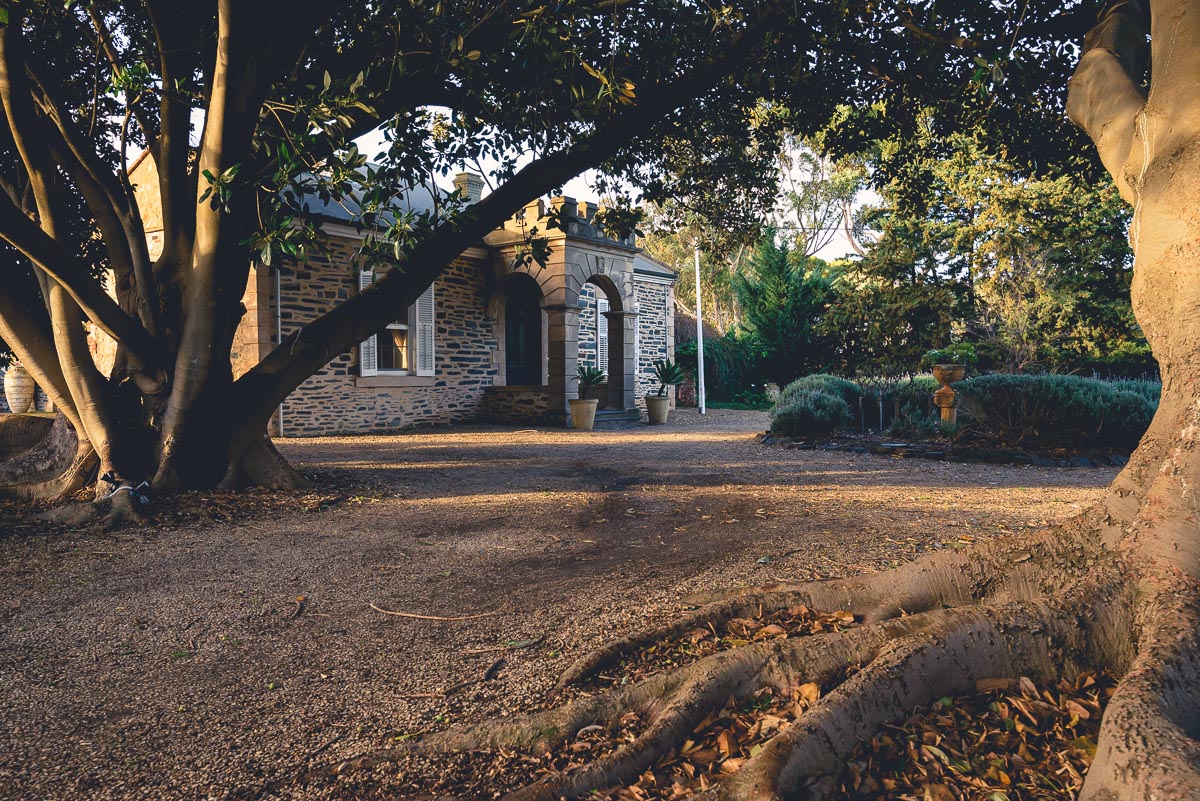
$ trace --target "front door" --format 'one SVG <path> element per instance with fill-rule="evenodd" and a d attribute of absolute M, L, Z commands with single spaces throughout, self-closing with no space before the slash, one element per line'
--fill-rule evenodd
<path fill-rule="evenodd" d="M 541 322 L 541 312 L 536 294 L 523 287 L 522 282 L 514 287 L 506 302 L 505 313 L 506 384 L 511 385 L 542 385 Z"/>

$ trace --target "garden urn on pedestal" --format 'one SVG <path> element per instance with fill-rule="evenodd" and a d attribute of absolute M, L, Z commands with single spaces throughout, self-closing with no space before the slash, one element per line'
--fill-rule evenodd
<path fill-rule="evenodd" d="M 33 404 L 35 392 L 35 383 L 25 368 L 19 364 L 13 363 L 5 373 L 3 385 L 6 402 L 11 413 L 16 414 L 23 414 L 28 412 Z"/>
<path fill-rule="evenodd" d="M 962 379 L 965 373 L 965 365 L 939 365 L 932 367 L 933 376 L 941 385 L 939 389 L 934 392 L 934 402 L 940 411 L 941 426 L 943 430 L 953 427 L 957 421 L 957 394 L 950 385 Z"/>

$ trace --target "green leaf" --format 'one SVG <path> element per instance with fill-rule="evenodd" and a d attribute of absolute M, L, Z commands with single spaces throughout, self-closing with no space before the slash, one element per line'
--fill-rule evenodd
<path fill-rule="evenodd" d="M 945 765 L 949 767 L 950 763 L 949 758 L 944 751 L 934 746 L 926 744 L 922 746 L 923 749 Z"/>

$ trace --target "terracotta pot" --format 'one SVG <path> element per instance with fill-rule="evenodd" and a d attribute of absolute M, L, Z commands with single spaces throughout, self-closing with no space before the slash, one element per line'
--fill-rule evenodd
<path fill-rule="evenodd" d="M 654 425 L 661 425 L 667 422 L 670 400 L 669 396 L 646 395 L 645 399 L 647 410 L 649 424 Z"/>
<path fill-rule="evenodd" d="M 943 386 L 947 386 L 961 380 L 965 374 L 965 365 L 945 365 L 939 364 L 932 367 L 932 373 L 935 379 Z"/>
<path fill-rule="evenodd" d="M 35 383 L 25 368 L 19 365 L 12 365 L 7 370 L 4 377 L 4 391 L 7 404 L 11 413 L 16 414 L 25 414 L 32 408 L 35 392 Z"/>
<path fill-rule="evenodd" d="M 596 412 L 599 402 L 595 399 L 568 399 L 572 421 L 572 427 L 578 430 L 593 430 Z"/>

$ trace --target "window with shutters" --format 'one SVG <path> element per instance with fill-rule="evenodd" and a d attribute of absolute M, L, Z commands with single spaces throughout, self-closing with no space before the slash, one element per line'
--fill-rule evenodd
<path fill-rule="evenodd" d="M 609 369 L 608 326 L 608 319 L 604 314 L 610 310 L 610 304 L 607 298 L 598 295 L 597 299 L 596 318 L 597 368 L 607 373 Z"/>
<path fill-rule="evenodd" d="M 434 376 L 435 355 L 434 316 L 435 312 L 434 289 L 431 285 L 423 294 L 394 321 L 360 344 L 360 376 L 387 375 Z M 360 273 L 359 287 L 362 292 L 378 278 L 374 272 L 364 271 Z"/>

